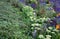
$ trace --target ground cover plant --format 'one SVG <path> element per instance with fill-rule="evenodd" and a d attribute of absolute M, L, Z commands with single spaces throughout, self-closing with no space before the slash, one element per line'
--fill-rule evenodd
<path fill-rule="evenodd" d="M 60 11 L 56 10 L 55 11 L 55 6 L 52 5 L 54 5 L 53 1 L 49 0 L 51 1 L 45 0 L 41 1 L 43 0 L 0 0 L 0 39 L 60 39 L 60 26 L 59 28 L 60 24 L 60 14 L 56 14 Z"/>

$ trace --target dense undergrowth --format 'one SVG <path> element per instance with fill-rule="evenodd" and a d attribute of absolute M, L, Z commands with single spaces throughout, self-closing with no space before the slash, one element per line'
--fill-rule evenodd
<path fill-rule="evenodd" d="M 59 30 L 56 30 L 55 27 L 47 27 L 52 25 L 49 25 L 50 23 L 47 21 L 51 19 L 54 19 L 54 17 L 56 16 L 56 13 L 54 11 L 51 10 L 48 10 L 49 7 L 53 7 L 48 5 L 45 5 L 45 7 L 42 7 L 42 6 L 37 6 L 39 8 L 33 9 L 31 6 L 28 5 L 26 5 L 20 2 L 19 2 L 19 0 L 0 0 L 0 39 L 60 39 L 60 33 L 59 33 Z M 42 12 L 40 14 L 39 9 L 41 11 L 42 9 L 47 10 L 44 12 L 44 14 L 42 14 Z M 31 1 L 34 2 L 34 1 Z M 39 3 L 38 3 L 39 4 Z M 48 25 L 48 26 L 47 25 Z"/>

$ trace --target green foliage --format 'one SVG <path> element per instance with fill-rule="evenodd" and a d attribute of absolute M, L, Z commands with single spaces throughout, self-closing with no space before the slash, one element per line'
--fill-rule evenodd
<path fill-rule="evenodd" d="M 55 11 L 54 13 L 53 10 L 49 10 L 47 9 L 51 7 L 52 9 L 52 6 L 48 5 L 47 4 L 42 6 L 40 5 L 38 4 L 40 3 L 38 3 L 37 7 L 39 8 L 34 9 L 30 6 L 25 5 L 22 3 L 18 1 L 20 0 L 0 0 L 0 39 L 34 39 L 32 38 L 34 33 L 33 34 L 34 30 L 38 31 L 34 34 L 36 34 L 38 35 L 34 38 L 39 39 L 49 39 L 47 38 L 52 39 L 60 39 L 60 35 L 59 31 L 52 27 L 47 28 L 47 23 L 44 22 L 46 22 L 52 18 L 53 20 L 53 17 L 57 16 L 56 15 Z M 44 9 L 45 10 L 44 14 L 41 14 L 40 10 L 41 10 Z M 33 4 L 33 2 L 39 2 L 37 0 L 30 0 Z M 26 0 L 26 1 L 27 1 L 28 0 Z"/>
<path fill-rule="evenodd" d="M 21 15 L 21 13 L 17 7 L 16 9 L 13 5 L 12 7 L 11 4 L 7 2 L 0 1 L 0 39 L 32 39 L 32 37 L 30 37 L 26 34 L 25 36 L 25 34 L 28 30 L 27 31 L 28 28 L 26 24 L 27 23 L 25 23 L 21 20 L 23 19 Z"/>

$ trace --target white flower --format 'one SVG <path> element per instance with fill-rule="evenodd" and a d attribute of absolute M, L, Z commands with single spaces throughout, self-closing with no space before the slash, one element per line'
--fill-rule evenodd
<path fill-rule="evenodd" d="M 36 18 L 33 19 L 36 20 Z"/>
<path fill-rule="evenodd" d="M 43 35 L 39 35 L 39 38 L 44 38 L 44 36 Z"/>
<path fill-rule="evenodd" d="M 50 27 L 48 28 L 51 30 L 54 28 Z"/>
<path fill-rule="evenodd" d="M 59 30 L 55 29 L 52 31 L 59 32 Z"/>
<path fill-rule="evenodd" d="M 50 33 L 54 33 L 56 32 L 52 32 Z"/>
<path fill-rule="evenodd" d="M 39 26 L 38 22 L 37 24 L 34 25 Z"/>
<path fill-rule="evenodd" d="M 41 28 L 35 27 L 35 29 L 40 30 L 41 30 Z"/>
<path fill-rule="evenodd" d="M 30 25 L 34 26 L 41 26 L 41 24 L 37 23 L 35 23 Z"/>
<path fill-rule="evenodd" d="M 46 38 L 43 39 L 52 39 L 48 37 Z"/>
<path fill-rule="evenodd" d="M 44 17 L 43 19 L 45 20 L 47 18 Z"/>
<path fill-rule="evenodd" d="M 35 11 L 34 14 L 35 15 L 36 15 Z"/>
<path fill-rule="evenodd" d="M 34 18 L 32 17 L 31 15 L 30 19 Z"/>
<path fill-rule="evenodd" d="M 56 33 L 55 32 L 51 32 L 51 33 L 56 35 Z"/>
<path fill-rule="evenodd" d="M 31 24 L 31 26 L 35 26 L 35 24 Z"/>
<path fill-rule="evenodd" d="M 47 32 L 52 32 L 50 30 L 46 29 Z"/>
<path fill-rule="evenodd" d="M 50 38 L 52 36 L 50 35 L 46 35 L 47 38 Z"/>

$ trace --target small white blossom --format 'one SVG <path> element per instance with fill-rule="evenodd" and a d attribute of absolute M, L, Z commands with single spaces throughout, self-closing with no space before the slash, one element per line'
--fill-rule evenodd
<path fill-rule="evenodd" d="M 34 14 L 35 15 L 36 15 L 35 11 Z"/>
<path fill-rule="evenodd" d="M 59 32 L 59 30 L 55 29 L 52 31 Z"/>
<path fill-rule="evenodd" d="M 35 24 L 31 24 L 31 26 L 35 26 Z"/>
<path fill-rule="evenodd" d="M 46 35 L 47 38 L 50 38 L 52 36 L 50 35 Z"/>
<path fill-rule="evenodd" d="M 41 25 L 37 23 L 36 26 L 37 26 Z"/>
<path fill-rule="evenodd" d="M 46 38 L 43 39 L 52 39 L 48 37 Z"/>
<path fill-rule="evenodd" d="M 43 35 L 39 35 L 39 38 L 44 38 L 44 36 Z"/>
<path fill-rule="evenodd" d="M 31 15 L 30 19 L 34 18 L 32 17 Z"/>
<path fill-rule="evenodd" d="M 36 18 L 33 19 L 36 20 Z"/>
<path fill-rule="evenodd" d="M 54 28 L 50 27 L 48 28 L 51 30 Z"/>
<path fill-rule="evenodd" d="M 41 24 L 37 23 L 35 23 L 30 25 L 34 26 L 41 26 Z"/>
<path fill-rule="evenodd" d="M 47 18 L 44 17 L 43 19 L 45 20 Z"/>
<path fill-rule="evenodd" d="M 41 30 L 41 28 L 35 27 L 35 29 L 40 30 Z"/>
<path fill-rule="evenodd" d="M 52 32 L 50 30 L 46 29 L 47 32 Z"/>
<path fill-rule="evenodd" d="M 56 35 L 55 32 L 51 32 L 51 33 Z"/>

